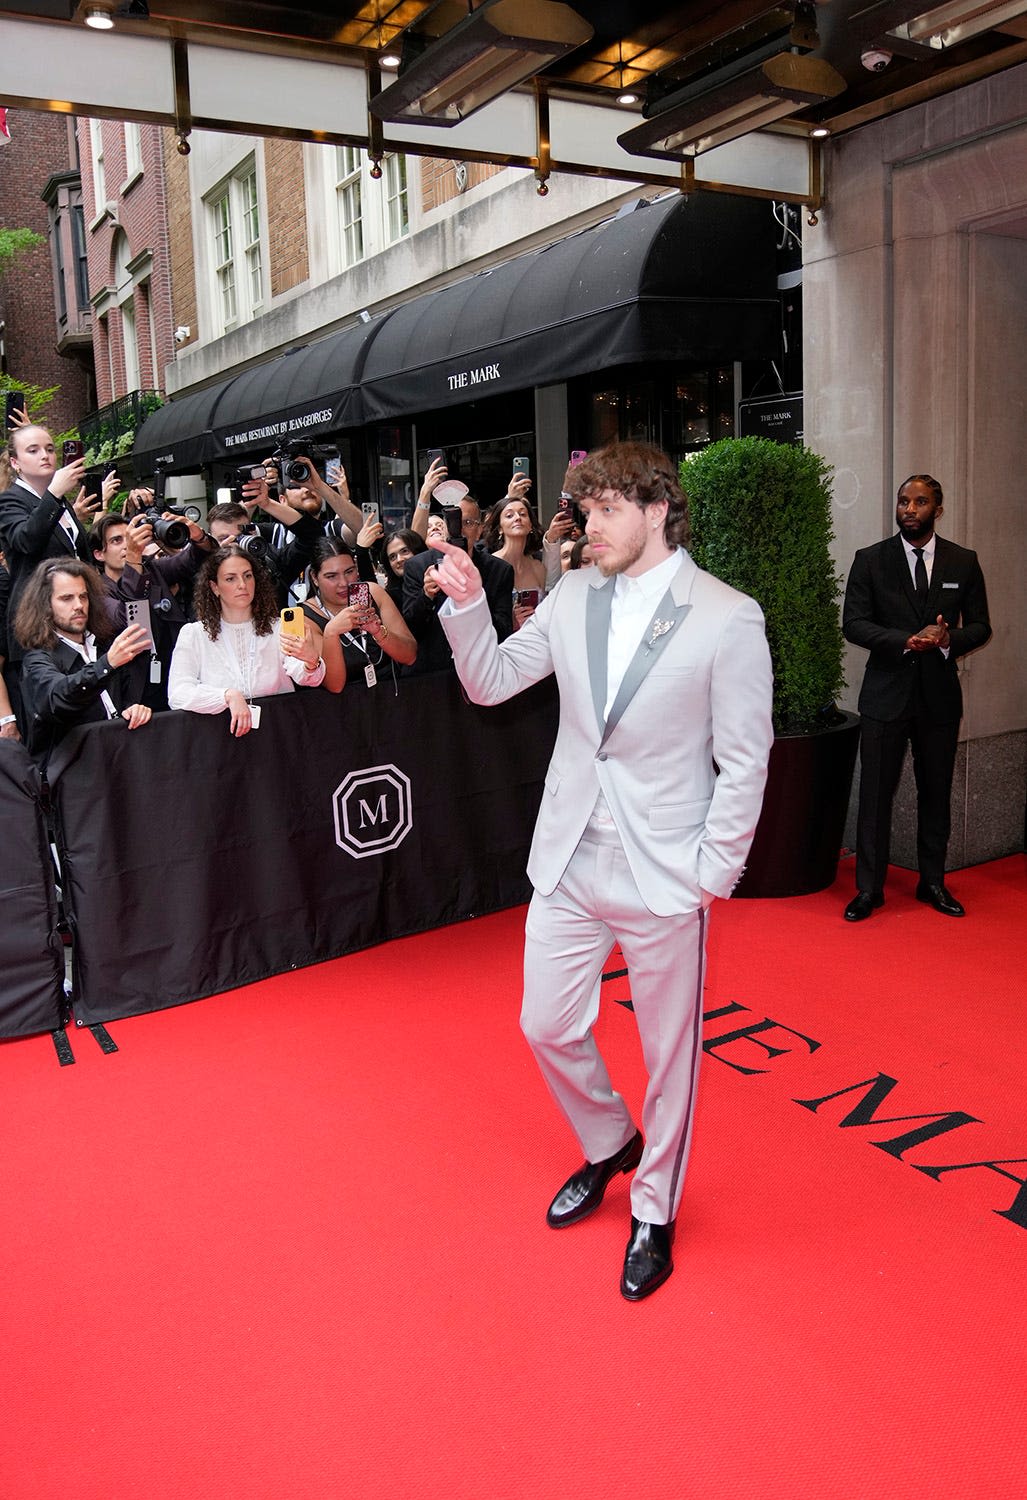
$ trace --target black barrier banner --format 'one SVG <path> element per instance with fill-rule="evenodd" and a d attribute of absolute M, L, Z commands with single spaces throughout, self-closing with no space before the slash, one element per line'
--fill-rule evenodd
<path fill-rule="evenodd" d="M 440 673 L 367 687 L 351 684 L 338 698 L 317 689 L 263 700 L 260 728 L 237 740 L 228 735 L 228 715 L 162 714 L 135 732 L 118 723 L 90 725 L 68 736 L 51 768 L 67 899 L 75 916 L 74 1012 L 83 1025 L 179 1004 L 377 943 L 523 902 L 531 895 L 524 868 L 556 727 L 558 695 L 551 679 L 494 710 L 468 706 L 453 673 Z"/>
<path fill-rule="evenodd" d="M 0 925 L 0 1037 L 9 1038 L 55 1030 L 60 1026 L 64 999 L 64 948 L 57 930 L 57 898 L 41 801 L 42 788 L 39 774 L 24 748 L 17 741 L 0 740 Z"/>

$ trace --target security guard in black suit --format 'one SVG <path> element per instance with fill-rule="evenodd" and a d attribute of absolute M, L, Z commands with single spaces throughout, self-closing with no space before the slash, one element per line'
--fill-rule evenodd
<path fill-rule="evenodd" d="M 855 554 L 842 609 L 845 639 L 870 651 L 859 698 L 861 773 L 857 831 L 856 896 L 844 910 L 846 921 L 862 921 L 881 905 L 889 858 L 892 804 L 908 742 L 912 750 L 918 809 L 917 849 L 919 876 L 916 897 L 948 916 L 964 916 L 964 908 L 945 887 L 945 860 L 950 828 L 950 794 L 963 704 L 956 660 L 989 641 L 991 630 L 984 579 L 976 553 L 935 535 L 935 525 L 943 512 L 942 486 L 928 474 L 907 479 L 897 491 L 897 535 Z"/>

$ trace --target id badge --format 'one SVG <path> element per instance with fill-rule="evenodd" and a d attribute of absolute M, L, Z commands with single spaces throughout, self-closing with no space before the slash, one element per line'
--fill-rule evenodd
<path fill-rule="evenodd" d="M 377 678 L 374 665 L 369 663 L 364 670 L 365 682 L 370 689 L 375 686 L 377 682 Z"/>
<path fill-rule="evenodd" d="M 251 713 L 251 729 L 255 730 L 259 728 L 262 709 L 261 705 L 251 704 L 249 705 Z"/>
<path fill-rule="evenodd" d="M 158 656 L 152 655 L 149 670 L 149 680 L 151 684 L 159 684 L 162 679 L 162 664 Z"/>

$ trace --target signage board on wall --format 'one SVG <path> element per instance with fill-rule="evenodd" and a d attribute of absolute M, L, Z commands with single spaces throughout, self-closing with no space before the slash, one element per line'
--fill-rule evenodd
<path fill-rule="evenodd" d="M 785 443 L 801 445 L 803 438 L 803 397 L 800 393 L 740 401 L 738 409 L 739 437 L 753 436 L 762 437 Z"/>

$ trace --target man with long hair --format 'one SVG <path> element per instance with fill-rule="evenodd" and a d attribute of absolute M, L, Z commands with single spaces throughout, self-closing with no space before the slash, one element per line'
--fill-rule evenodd
<path fill-rule="evenodd" d="M 527 868 L 534 890 L 527 921 L 522 1027 L 550 1090 L 578 1138 L 586 1160 L 557 1193 L 546 1216 L 553 1229 L 574 1225 L 597 1209 L 612 1178 L 632 1171 L 631 1228 L 619 1288 L 628 1300 L 639 1301 L 666 1281 L 690 1142 L 700 1054 L 701 1000 L 708 910 L 716 897 L 729 897 L 742 871 L 760 811 L 772 736 L 770 659 L 759 606 L 697 567 L 686 551 L 687 505 L 671 460 L 648 443 L 612 443 L 570 472 L 568 487 L 583 511 L 595 566 L 568 573 L 518 632 L 499 644 L 484 605 L 480 576 L 464 552 L 443 543 L 438 585 L 449 595 L 441 616 L 462 682 L 474 703 L 496 704 L 554 672 L 560 689 L 560 722 Z M 629 971 L 633 1007 L 649 1075 L 639 1130 L 611 1081 L 593 1036 L 604 963 L 617 941 Z"/>
<path fill-rule="evenodd" d="M 96 568 L 71 556 L 41 562 L 26 582 L 14 618 L 14 633 L 23 651 L 22 686 L 28 730 L 28 750 L 38 760 L 45 763 L 64 734 L 73 726 L 121 717 L 132 730 L 149 722 L 151 710 L 141 703 L 142 675 L 130 665 L 149 648 L 146 628 L 134 625 L 118 633 Z"/>

